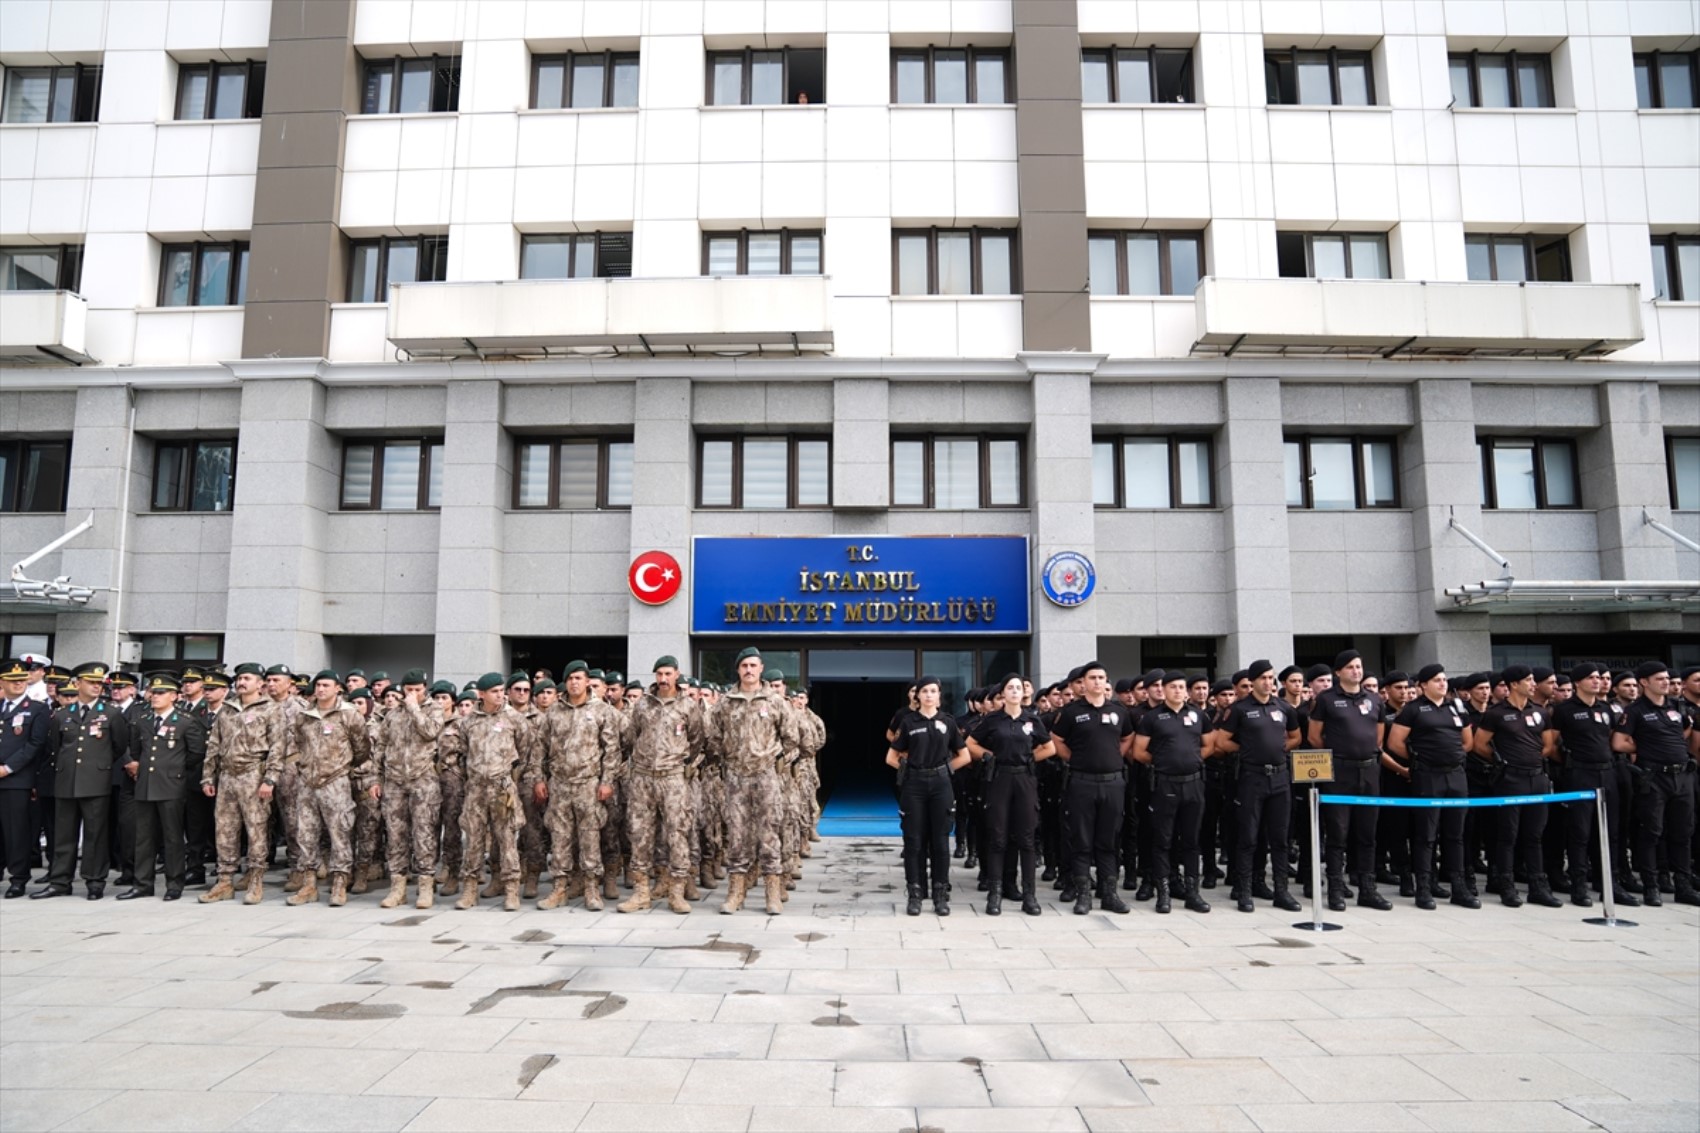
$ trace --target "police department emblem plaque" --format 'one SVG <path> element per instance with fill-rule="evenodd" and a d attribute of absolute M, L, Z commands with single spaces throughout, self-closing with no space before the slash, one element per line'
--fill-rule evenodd
<path fill-rule="evenodd" d="M 1078 606 L 1089 598 L 1095 588 L 1095 570 L 1089 559 L 1075 551 L 1064 551 L 1053 555 L 1046 562 L 1041 573 L 1042 586 L 1046 597 L 1055 604 L 1066 607 Z"/>

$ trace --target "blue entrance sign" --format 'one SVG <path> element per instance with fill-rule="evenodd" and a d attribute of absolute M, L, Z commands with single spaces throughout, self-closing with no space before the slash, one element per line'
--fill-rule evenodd
<path fill-rule="evenodd" d="M 694 541 L 691 630 L 696 634 L 792 635 L 895 634 L 924 635 L 1016 635 L 1030 632 L 1028 539 L 1020 536 L 880 537 L 697 537 Z"/>

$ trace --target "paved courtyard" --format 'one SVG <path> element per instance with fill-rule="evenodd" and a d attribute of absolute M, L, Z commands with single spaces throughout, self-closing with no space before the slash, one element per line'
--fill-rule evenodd
<path fill-rule="evenodd" d="M 1235 914 L 1221 889 L 1212 915 L 1072 915 L 1048 898 L 1044 916 L 985 918 L 960 870 L 953 916 L 905 918 L 896 842 L 887 839 L 827 839 L 782 917 L 715 915 L 720 894 L 692 915 L 521 911 L 379 910 L 375 892 L 340 908 L 287 909 L 274 883 L 263 907 L 81 899 L 0 904 L 0 1129 L 983 1130 L 1696 1130 L 1700 1121 L 1700 910 L 1636 910 L 1637 929 L 1589 927 L 1581 910 L 1483 908 L 1340 913 L 1346 931 L 1319 936 L 1291 929 L 1287 913 Z"/>

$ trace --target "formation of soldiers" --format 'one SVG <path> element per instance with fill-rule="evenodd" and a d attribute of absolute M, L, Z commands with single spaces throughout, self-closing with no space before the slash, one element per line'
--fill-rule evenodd
<path fill-rule="evenodd" d="M 1477 909 L 1484 891 L 1509 906 L 1590 906 L 1603 885 L 1595 802 L 1435 808 L 1323 805 L 1324 878 L 1311 879 L 1307 790 L 1329 795 L 1440 798 L 1515 797 L 1592 789 L 1603 798 L 1616 904 L 1700 903 L 1695 885 L 1697 764 L 1700 760 L 1700 666 L 1675 673 L 1656 660 L 1625 671 L 1585 662 L 1564 673 L 1521 665 L 1451 679 L 1441 665 L 1369 676 L 1359 653 L 1348 649 L 1331 664 L 1277 669 L 1263 659 L 1221 681 L 1162 669 L 1114 681 L 1096 661 L 1041 689 L 1019 676 L 968 692 L 960 720 L 938 710 L 938 681 L 923 677 L 889 725 L 887 763 L 898 768 L 909 915 L 919 915 L 930 892 L 936 913 L 949 913 L 949 856 L 977 874 L 991 916 L 1007 898 L 1037 916 L 1034 860 L 1074 913 L 1131 911 L 1117 889 L 1168 914 L 1172 896 L 1197 914 L 1211 911 L 1203 893 L 1226 881 L 1237 910 L 1251 913 L 1260 899 L 1297 913 L 1292 884 L 1322 885 L 1329 910 L 1391 908 L 1382 885 L 1428 910 L 1439 900 Z M 1290 752 L 1301 748 L 1331 751 L 1334 781 L 1318 788 L 1293 784 Z"/>
<path fill-rule="evenodd" d="M 768 914 L 780 913 L 818 836 L 818 755 L 825 725 L 753 647 L 737 655 L 738 682 L 723 689 L 681 676 L 675 657 L 659 657 L 649 687 L 572 661 L 557 684 L 551 673 L 487 673 L 462 687 L 413 669 L 394 682 L 384 673 L 320 671 L 310 678 L 281 665 L 239 664 L 230 673 L 194 668 L 146 679 L 93 662 L 64 673 L 36 657 L 0 661 L 0 838 L 10 879 L 5 898 L 23 896 L 44 839 L 52 861 L 34 900 L 70 895 L 77 875 L 89 899 L 100 899 L 114 870 L 124 900 L 156 896 L 156 860 L 163 860 L 165 901 L 201 885 L 200 902 L 265 900 L 265 878 L 282 849 L 288 905 L 316 903 L 322 881 L 334 907 L 388 876 L 384 909 L 404 904 L 412 883 L 415 908 L 433 908 L 438 887 L 458 887 L 458 909 L 495 896 L 512 912 L 550 880 L 538 908 L 555 909 L 579 899 L 591 911 L 631 890 L 617 910 L 638 913 L 661 901 L 681 915 L 725 879 L 724 913 L 735 913 L 758 891 Z"/>

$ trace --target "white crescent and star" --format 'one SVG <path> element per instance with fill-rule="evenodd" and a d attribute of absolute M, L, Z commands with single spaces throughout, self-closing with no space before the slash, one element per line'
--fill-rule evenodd
<path fill-rule="evenodd" d="M 634 574 L 633 580 L 636 587 L 646 593 L 655 593 L 661 589 L 661 585 L 646 582 L 646 572 L 654 570 L 661 570 L 661 577 L 664 582 L 672 582 L 675 573 L 670 569 L 662 569 L 658 563 L 648 562 L 638 567 Z"/>

